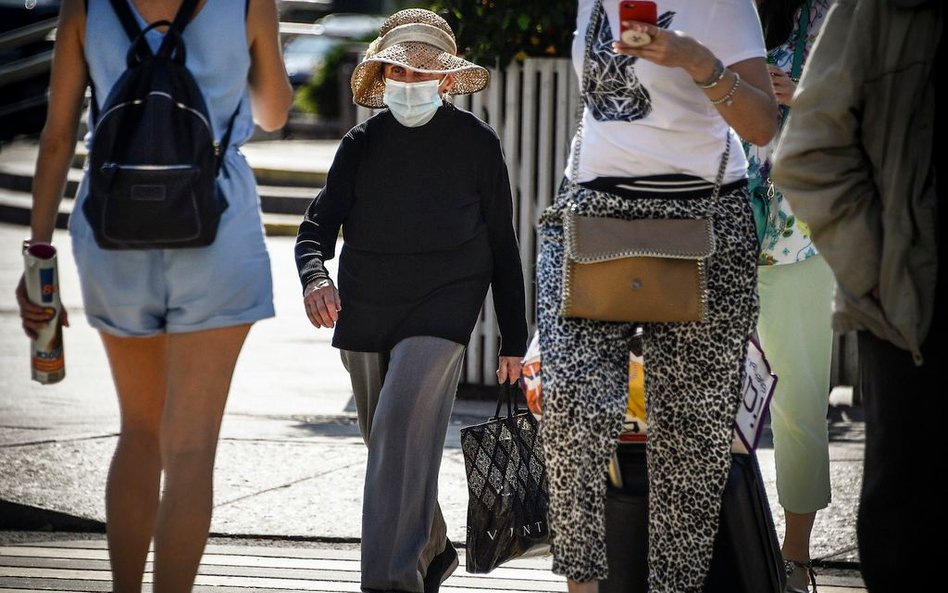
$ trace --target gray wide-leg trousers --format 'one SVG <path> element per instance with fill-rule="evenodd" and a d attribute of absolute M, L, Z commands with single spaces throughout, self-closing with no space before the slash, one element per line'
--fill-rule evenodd
<path fill-rule="evenodd" d="M 464 346 L 441 338 L 421 336 L 402 339 L 390 352 L 374 353 L 341 350 L 342 361 L 350 376 L 362 436 L 369 448 L 364 488 L 361 553 L 362 589 L 372 591 L 423 592 L 423 579 L 431 559 L 445 549 L 446 527 L 437 499 L 438 479 L 446 432 L 460 376 Z"/>

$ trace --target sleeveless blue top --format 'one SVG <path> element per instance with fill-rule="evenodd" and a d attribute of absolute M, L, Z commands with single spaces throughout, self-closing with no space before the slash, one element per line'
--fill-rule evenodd
<path fill-rule="evenodd" d="M 254 127 L 248 94 L 248 76 L 251 60 L 246 37 L 245 7 L 243 2 L 231 0 L 207 0 L 186 27 L 183 36 L 186 52 L 186 65 L 193 75 L 202 91 L 211 117 L 215 138 L 219 140 L 224 134 L 229 120 L 239 105 L 240 109 L 234 123 L 230 147 L 237 147 L 251 137 Z M 126 55 L 130 42 L 109 0 L 89 0 L 86 27 L 85 57 L 92 80 L 98 106 L 103 106 L 114 84 L 126 69 Z M 154 28 L 145 34 L 152 51 L 157 51 L 165 35 Z M 140 27 L 144 28 L 148 25 L 130 0 L 129 5 Z M 93 129 L 94 123 L 90 113 L 89 130 Z M 91 133 L 85 137 L 88 145 Z"/>

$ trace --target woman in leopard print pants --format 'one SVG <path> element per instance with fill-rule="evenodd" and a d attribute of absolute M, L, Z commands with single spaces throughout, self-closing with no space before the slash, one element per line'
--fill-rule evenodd
<path fill-rule="evenodd" d="M 755 144 L 766 144 L 776 132 L 777 108 L 766 65 L 763 39 L 753 2 L 662 0 L 656 24 L 627 23 L 637 33 L 644 34 L 646 45 L 634 49 L 618 41 L 618 0 L 578 0 L 577 35 L 572 56 L 582 79 L 584 113 L 572 147 L 571 166 L 555 202 L 541 217 L 538 268 L 538 320 L 543 371 L 543 435 L 550 482 L 550 522 L 553 538 L 554 572 L 567 576 L 570 593 L 595 593 L 608 572 L 605 545 L 604 507 L 608 461 L 614 451 L 627 403 L 628 354 L 636 325 L 561 317 L 560 312 L 564 250 L 561 212 L 571 207 L 578 215 L 626 219 L 663 218 L 706 218 L 712 222 L 716 249 L 707 262 L 708 297 L 703 321 L 644 324 L 648 437 L 649 523 L 649 593 L 700 593 L 710 563 L 725 483 L 731 463 L 732 426 L 739 400 L 747 344 L 757 320 L 756 267 L 757 247 L 753 216 L 746 189 L 747 163 L 737 135 Z"/>
<path fill-rule="evenodd" d="M 730 466 L 731 429 L 739 400 L 747 340 L 753 331 L 757 317 L 756 278 L 756 246 L 752 216 L 744 188 L 721 193 L 713 204 L 707 199 L 683 201 L 650 199 L 630 201 L 617 196 L 586 189 L 573 193 L 565 183 L 556 204 L 574 203 L 578 214 L 627 218 L 693 218 L 709 215 L 714 224 L 716 249 L 708 264 L 708 300 L 705 321 L 692 323 L 653 323 L 644 325 L 647 394 L 650 552 L 649 564 L 651 591 L 699 591 L 708 564 L 725 480 Z M 544 224 L 539 228 L 542 239 L 538 267 L 538 318 L 543 369 L 544 398 L 542 427 L 552 500 L 550 517 L 554 535 L 554 571 L 578 582 L 600 580 L 607 576 L 604 527 L 605 472 L 624 418 L 628 388 L 628 354 L 636 324 L 603 322 L 559 316 L 564 248 L 562 225 Z"/>

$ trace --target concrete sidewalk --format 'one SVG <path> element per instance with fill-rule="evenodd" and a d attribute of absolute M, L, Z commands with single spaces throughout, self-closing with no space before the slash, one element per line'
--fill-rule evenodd
<path fill-rule="evenodd" d="M 277 593 L 318 591 L 351 593 L 359 591 L 359 554 L 357 545 L 279 540 L 255 540 L 210 538 L 193 592 L 198 593 Z M 22 593 L 41 590 L 71 592 L 110 591 L 107 553 L 103 536 L 44 534 L 25 534 L 10 542 L 0 531 L 0 591 Z M 509 593 L 566 592 L 565 580 L 549 571 L 549 561 L 546 557 L 515 560 L 485 575 L 466 573 L 463 550 L 460 567 L 441 587 L 441 593 Z M 866 589 L 856 570 L 841 568 L 821 568 L 817 576 L 819 591 L 823 593 L 864 593 Z M 145 591 L 151 591 L 151 557 L 147 566 Z"/>
<path fill-rule="evenodd" d="M 207 547 L 193 591 L 197 593 L 212 593 L 318 591 L 355 593 L 360 591 L 360 565 L 358 547 L 354 545 L 330 545 L 304 542 L 227 540 L 214 537 Z M 35 534 L 20 542 L 5 544 L 0 533 L 0 591 L 46 590 L 65 591 L 110 591 L 110 578 L 106 544 L 102 537 L 43 538 Z M 509 593 L 566 592 L 565 581 L 550 572 L 544 559 L 520 559 L 487 575 L 466 574 L 462 554 L 461 565 L 440 590 L 444 593 Z M 151 556 L 145 580 L 147 591 L 151 582 Z"/>

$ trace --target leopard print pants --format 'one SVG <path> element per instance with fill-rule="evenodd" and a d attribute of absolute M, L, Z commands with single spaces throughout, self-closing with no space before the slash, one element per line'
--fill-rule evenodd
<path fill-rule="evenodd" d="M 560 317 L 563 252 L 563 231 L 556 212 L 572 201 L 578 214 L 628 219 L 710 217 L 716 236 L 716 249 L 707 267 L 709 298 L 704 322 L 644 324 L 648 440 L 649 514 L 649 589 L 651 593 L 700 593 L 710 561 L 719 518 L 721 497 L 731 462 L 732 424 L 738 404 L 747 341 L 757 323 L 758 307 L 756 288 L 756 243 L 753 218 L 745 188 L 723 193 L 716 199 L 672 200 L 648 199 L 632 200 L 563 183 L 555 204 L 543 215 L 539 228 L 542 242 L 537 267 L 538 317 L 544 393 L 542 432 L 550 480 L 553 571 L 577 582 L 607 578 L 604 515 L 607 467 L 626 411 L 628 352 L 635 325 Z"/>

